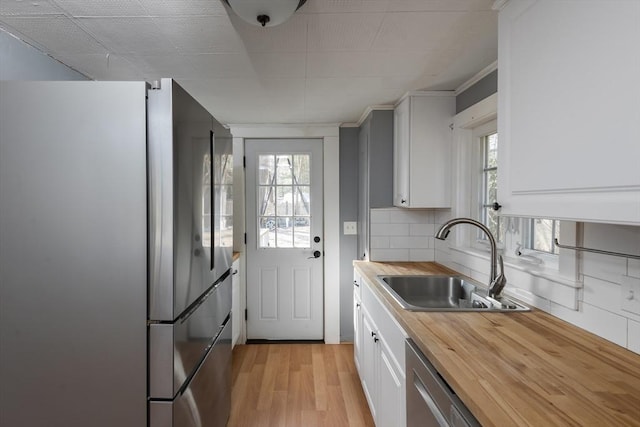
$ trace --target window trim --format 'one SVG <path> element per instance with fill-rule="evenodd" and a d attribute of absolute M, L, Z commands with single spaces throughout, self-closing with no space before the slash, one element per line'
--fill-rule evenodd
<path fill-rule="evenodd" d="M 470 217 L 484 223 L 483 219 L 481 204 L 484 194 L 484 151 L 482 147 L 482 139 L 489 135 L 497 132 L 497 118 L 492 118 L 481 124 L 471 127 L 472 161 L 472 165 L 469 169 L 472 171 L 471 180 L 471 202 Z M 468 241 L 470 246 L 483 250 L 488 250 L 488 240 L 482 231 L 474 228 L 470 230 Z"/>

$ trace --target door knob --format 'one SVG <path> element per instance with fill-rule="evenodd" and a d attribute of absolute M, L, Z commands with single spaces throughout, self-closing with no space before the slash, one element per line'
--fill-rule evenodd
<path fill-rule="evenodd" d="M 321 252 L 317 250 L 313 252 L 313 256 L 312 256 L 307 259 L 319 258 L 321 256 Z"/>

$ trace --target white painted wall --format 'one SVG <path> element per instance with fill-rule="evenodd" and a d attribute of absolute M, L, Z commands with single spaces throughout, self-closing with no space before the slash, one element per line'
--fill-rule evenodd
<path fill-rule="evenodd" d="M 0 29 L 0 80 L 88 80 L 85 76 L 68 67 L 4 31 Z"/>

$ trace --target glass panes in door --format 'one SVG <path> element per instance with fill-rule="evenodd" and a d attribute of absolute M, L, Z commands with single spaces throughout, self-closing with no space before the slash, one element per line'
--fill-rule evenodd
<path fill-rule="evenodd" d="M 310 154 L 260 154 L 258 158 L 258 189 L 257 193 L 258 243 L 258 248 L 311 248 L 310 229 L 311 224 L 310 195 Z"/>

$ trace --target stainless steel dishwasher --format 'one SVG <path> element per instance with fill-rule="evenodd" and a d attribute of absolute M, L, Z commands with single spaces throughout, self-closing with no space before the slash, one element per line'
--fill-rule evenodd
<path fill-rule="evenodd" d="M 464 427 L 481 426 L 478 422 L 464 405 L 455 393 L 444 380 L 411 339 L 406 339 L 406 394 L 407 416 L 407 427 L 429 427 L 433 426 L 446 427 Z"/>

